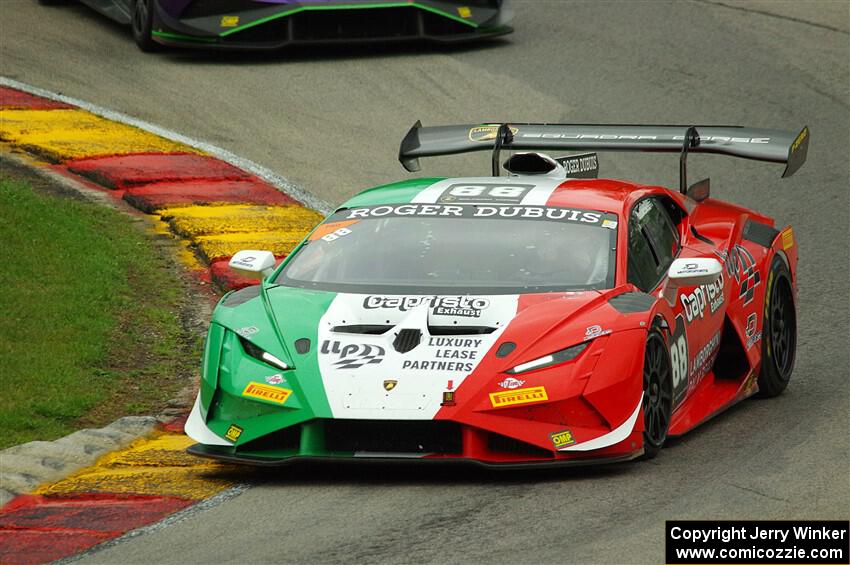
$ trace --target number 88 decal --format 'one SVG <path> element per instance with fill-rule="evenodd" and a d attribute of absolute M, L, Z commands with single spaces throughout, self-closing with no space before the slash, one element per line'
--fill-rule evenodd
<path fill-rule="evenodd" d="M 453 196 L 482 196 L 486 193 L 488 196 L 496 198 L 514 198 L 522 196 L 527 189 L 523 186 L 513 186 L 455 185 L 448 193 Z"/>
<path fill-rule="evenodd" d="M 321 239 L 325 241 L 330 242 L 352 233 L 351 229 L 345 228 L 339 228 L 333 232 L 322 237 Z"/>
<path fill-rule="evenodd" d="M 526 184 L 455 184 L 447 187 L 436 202 L 474 202 L 479 203 L 483 202 L 520 203 L 528 192 L 532 189 L 534 185 Z"/>
<path fill-rule="evenodd" d="M 676 317 L 676 323 L 675 328 L 670 338 L 670 357 L 672 372 L 673 404 L 674 408 L 682 400 L 687 390 L 689 361 L 687 337 L 685 329 L 685 324 L 683 316 L 681 314 Z"/>

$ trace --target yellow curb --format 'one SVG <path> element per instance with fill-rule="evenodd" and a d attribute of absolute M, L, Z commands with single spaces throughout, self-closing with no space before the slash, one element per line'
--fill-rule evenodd
<path fill-rule="evenodd" d="M 175 152 L 201 153 L 191 147 L 162 138 L 134 127 L 111 121 L 82 110 L 4 110 L 0 111 L 0 140 L 12 143 L 18 148 L 35 154 L 47 160 L 55 163 L 67 160 L 99 156 L 141 153 L 171 153 Z"/>
<path fill-rule="evenodd" d="M 162 219 L 169 220 L 172 228 L 177 234 L 194 240 L 198 237 L 242 232 L 253 233 L 275 231 L 289 239 L 293 233 L 301 239 L 322 220 L 322 215 L 297 205 L 283 206 L 232 205 L 222 206 L 194 206 L 164 209 L 160 213 Z"/>
<path fill-rule="evenodd" d="M 172 496 L 198 500 L 206 498 L 232 486 L 235 482 L 226 476 L 232 467 L 200 459 L 185 453 L 184 449 L 195 442 L 182 434 L 164 433 L 138 440 L 127 448 L 105 455 L 92 466 L 57 482 L 39 487 L 34 494 L 47 495 L 65 495 L 85 493 L 109 493 Z"/>
<path fill-rule="evenodd" d="M 217 259 L 234 255 L 237 251 L 245 249 L 266 250 L 278 256 L 288 255 L 297 244 L 306 236 L 307 231 L 299 233 L 293 233 L 289 235 L 277 232 L 241 233 L 224 234 L 215 236 L 201 236 L 196 239 L 195 243 L 203 257 L 210 262 Z"/>

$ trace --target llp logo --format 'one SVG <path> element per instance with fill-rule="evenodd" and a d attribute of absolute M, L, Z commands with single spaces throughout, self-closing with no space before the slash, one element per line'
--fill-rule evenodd
<path fill-rule="evenodd" d="M 334 355 L 340 358 L 332 364 L 339 369 L 356 369 L 369 364 L 378 364 L 382 362 L 386 353 L 384 348 L 378 345 L 362 344 L 343 344 L 338 341 L 325 340 L 321 345 L 320 353 L 324 355 Z"/>

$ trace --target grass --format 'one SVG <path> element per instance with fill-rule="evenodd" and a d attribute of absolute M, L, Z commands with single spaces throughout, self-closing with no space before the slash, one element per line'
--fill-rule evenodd
<path fill-rule="evenodd" d="M 188 382 L 194 372 L 196 346 L 179 323 L 183 284 L 171 260 L 152 245 L 154 237 L 120 211 L 60 194 L 42 178 L 6 171 L 0 173 L 0 448 L 33 440 L 51 440 L 83 427 L 102 426 L 122 415 L 155 413 Z"/>

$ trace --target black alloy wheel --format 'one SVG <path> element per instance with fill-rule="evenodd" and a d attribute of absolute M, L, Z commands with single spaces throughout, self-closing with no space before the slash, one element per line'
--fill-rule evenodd
<path fill-rule="evenodd" d="M 656 327 L 649 332 L 646 343 L 643 374 L 643 385 L 644 393 L 643 402 L 644 424 L 644 457 L 648 459 L 655 457 L 667 438 L 672 408 L 672 371 L 668 348 L 662 335 Z"/>
<path fill-rule="evenodd" d="M 780 394 L 787 386 L 794 368 L 796 353 L 796 313 L 789 273 L 784 261 L 779 257 L 774 257 L 768 277 L 768 286 L 765 297 L 761 370 L 758 377 L 759 396 L 770 397 Z"/>
<path fill-rule="evenodd" d="M 160 45 L 152 40 L 153 5 L 153 0 L 135 0 L 133 4 L 132 22 L 131 23 L 133 37 L 139 49 L 145 52 L 152 52 L 159 49 Z"/>

